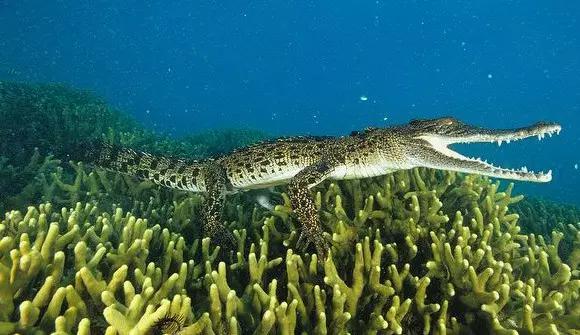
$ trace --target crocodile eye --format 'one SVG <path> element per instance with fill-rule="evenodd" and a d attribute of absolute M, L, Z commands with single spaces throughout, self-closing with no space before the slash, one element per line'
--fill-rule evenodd
<path fill-rule="evenodd" d="M 443 119 L 439 122 L 443 125 L 449 126 L 455 124 L 456 122 L 457 121 L 453 118 L 445 118 Z"/>

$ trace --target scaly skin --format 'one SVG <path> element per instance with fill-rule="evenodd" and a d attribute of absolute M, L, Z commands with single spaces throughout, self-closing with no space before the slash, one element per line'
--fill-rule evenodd
<path fill-rule="evenodd" d="M 533 173 L 524 168 L 517 170 L 509 170 L 494 166 L 478 159 L 466 157 L 446 147 L 454 143 L 495 142 L 499 144 L 534 136 L 540 139 L 546 134 L 560 133 L 561 127 L 554 123 L 538 123 L 528 127 L 506 130 L 493 130 L 467 125 L 453 118 L 441 118 L 430 120 L 413 120 L 409 124 L 385 128 L 371 128 L 343 137 L 300 137 L 284 138 L 261 143 L 237 150 L 219 158 L 200 161 L 190 161 L 153 156 L 149 154 L 105 144 L 97 144 L 79 151 L 73 156 L 93 165 L 150 180 L 160 185 L 177 189 L 206 193 L 203 214 L 203 230 L 212 240 L 229 249 L 234 247 L 236 241 L 222 223 L 221 211 L 225 195 L 232 192 L 288 184 L 288 191 L 294 211 L 303 226 L 298 245 L 305 248 L 312 243 L 322 260 L 326 256 L 329 246 L 325 240 L 313 200 L 309 192 L 310 188 L 327 179 L 346 179 L 371 177 L 385 174 L 396 170 L 425 167 L 486 175 L 493 177 L 536 182 L 546 182 L 551 180 L 551 173 Z"/>

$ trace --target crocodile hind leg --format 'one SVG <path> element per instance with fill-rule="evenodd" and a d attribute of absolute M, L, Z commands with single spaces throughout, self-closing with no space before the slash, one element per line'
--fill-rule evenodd
<path fill-rule="evenodd" d="M 302 225 L 302 231 L 297 243 L 297 248 L 306 248 L 312 243 L 315 247 L 318 255 L 321 260 L 326 259 L 330 245 L 325 239 L 314 201 L 310 193 L 310 188 L 325 180 L 333 171 L 334 166 L 325 160 L 312 165 L 308 166 L 293 177 L 289 183 L 288 188 L 289 195 L 294 212 L 297 216 Z"/>
<path fill-rule="evenodd" d="M 220 246 L 224 250 L 236 250 L 237 242 L 233 235 L 224 224 L 222 218 L 222 211 L 225 198 L 225 191 L 227 183 L 227 178 L 225 172 L 221 166 L 208 166 L 204 169 L 205 183 L 207 192 L 203 202 L 202 213 L 202 228 L 204 236 L 210 237 L 213 242 Z"/>

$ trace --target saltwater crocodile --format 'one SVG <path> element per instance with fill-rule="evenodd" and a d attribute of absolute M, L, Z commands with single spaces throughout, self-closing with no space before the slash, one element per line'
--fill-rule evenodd
<path fill-rule="evenodd" d="M 288 183 L 288 193 L 294 213 L 302 224 L 302 230 L 297 243 L 297 248 L 306 248 L 310 243 L 314 245 L 319 256 L 323 259 L 330 247 L 324 237 L 310 189 L 326 179 L 342 179 L 363 178 L 383 175 L 393 171 L 418 167 L 424 167 L 485 175 L 493 177 L 535 182 L 547 182 L 551 180 L 551 171 L 535 173 L 525 168 L 515 170 L 498 167 L 477 158 L 469 158 L 449 148 L 452 143 L 494 142 L 500 144 L 533 136 L 540 138 L 560 132 L 560 125 L 553 123 L 539 123 L 526 127 L 502 130 L 487 129 L 466 124 L 454 118 L 447 117 L 428 120 L 413 120 L 407 124 L 385 128 L 370 128 L 342 137 L 299 137 L 283 138 L 260 143 L 236 150 L 221 157 L 199 161 L 190 161 L 157 156 L 103 143 L 86 147 L 70 156 L 100 167 L 152 181 L 157 184 L 176 189 L 205 193 L 202 222 L 204 234 L 223 247 L 232 248 L 237 243 L 222 222 L 221 211 L 226 194 L 242 190 L 262 188 Z"/>

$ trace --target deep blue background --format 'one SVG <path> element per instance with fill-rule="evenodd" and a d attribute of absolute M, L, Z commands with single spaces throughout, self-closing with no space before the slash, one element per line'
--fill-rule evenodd
<path fill-rule="evenodd" d="M 210 128 L 245 127 L 262 129 L 275 134 L 342 134 L 357 128 L 405 122 L 412 118 L 452 115 L 469 122 L 496 127 L 520 126 L 541 119 L 562 122 L 564 129 L 562 136 L 538 143 L 534 140 L 500 147 L 484 146 L 461 150 L 482 155 L 494 162 L 513 167 L 524 165 L 536 169 L 554 168 L 554 182 L 546 185 L 522 185 L 517 190 L 579 203 L 580 171 L 573 166 L 579 163 L 580 113 L 580 2 L 576 1 L 288 1 L 56 1 L 21 1 L 0 1 L 0 79 L 69 83 L 96 91 L 114 104 L 157 130 L 182 135 Z"/>

